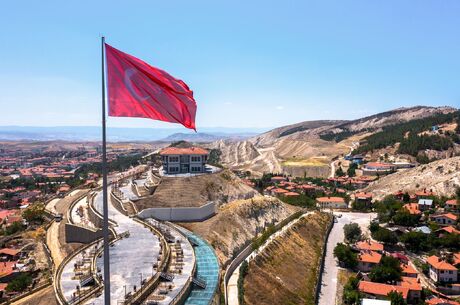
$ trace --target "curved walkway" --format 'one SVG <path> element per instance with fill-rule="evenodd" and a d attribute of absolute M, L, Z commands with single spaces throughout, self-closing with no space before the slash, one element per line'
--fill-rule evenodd
<path fill-rule="evenodd" d="M 147 279 L 151 277 L 155 274 L 154 265 L 157 261 L 160 249 L 160 243 L 158 237 L 152 234 L 150 230 L 139 223 L 121 213 L 111 204 L 111 200 L 109 195 L 109 218 L 118 224 L 114 228 L 118 235 L 129 231 L 129 237 L 122 239 L 114 244 L 110 249 L 111 294 L 111 300 L 115 305 L 119 301 L 124 301 L 125 288 L 127 293 L 134 291 L 134 286 L 138 289 L 141 285 L 141 280 Z M 94 202 L 95 207 L 102 215 L 102 191 L 96 195 Z M 105 303 L 102 295 L 88 302 L 95 305 Z M 97 263 L 98 269 L 103 270 L 103 257 L 97 259 Z"/>
<path fill-rule="evenodd" d="M 196 246 L 194 248 L 197 266 L 196 277 L 206 282 L 206 288 L 204 289 L 194 286 L 191 291 L 187 299 L 185 300 L 184 305 L 207 305 L 211 303 L 215 295 L 219 279 L 219 264 L 216 256 L 211 246 L 197 235 L 183 229 L 183 232 L 189 239 L 193 241 Z"/>

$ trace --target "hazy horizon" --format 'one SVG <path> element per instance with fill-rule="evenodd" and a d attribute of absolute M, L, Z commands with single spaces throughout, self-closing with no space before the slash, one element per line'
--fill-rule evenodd
<path fill-rule="evenodd" d="M 184 80 L 194 92 L 198 107 L 196 123 L 198 127 L 208 126 L 266 128 L 308 120 L 329 119 L 352 119 L 404 106 L 425 105 L 460 105 L 460 95 L 458 90 L 460 63 L 460 44 L 458 40 L 460 21 L 456 13 L 460 10 L 460 1 L 431 2 L 391 1 L 376 3 L 355 0 L 351 1 L 271 3 L 266 1 L 221 3 L 211 1 L 160 3 L 140 1 L 133 5 L 120 5 L 106 1 L 83 1 L 76 5 L 69 2 L 28 2 L 26 11 L 22 2 L 5 2 L 0 19 L 0 35 L 4 44 L 0 51 L 0 81 L 2 116 L 1 125 L 56 126 L 97 126 L 100 121 L 101 86 L 100 55 L 100 35 L 105 34 L 108 43 Z M 128 118 L 108 118 L 108 127 L 169 127 L 167 123 Z"/>

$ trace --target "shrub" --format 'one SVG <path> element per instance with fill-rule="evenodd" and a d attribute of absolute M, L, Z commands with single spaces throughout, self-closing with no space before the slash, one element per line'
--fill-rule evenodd
<path fill-rule="evenodd" d="M 373 267 L 369 275 L 370 279 L 374 282 L 387 283 L 393 283 L 401 279 L 402 273 L 402 269 L 401 269 L 399 260 L 390 256 L 383 256 L 379 264 Z"/>
<path fill-rule="evenodd" d="M 338 260 L 341 265 L 347 268 L 354 269 L 358 264 L 357 254 L 353 251 L 351 247 L 342 243 L 338 243 L 334 250 L 333 254 Z"/>

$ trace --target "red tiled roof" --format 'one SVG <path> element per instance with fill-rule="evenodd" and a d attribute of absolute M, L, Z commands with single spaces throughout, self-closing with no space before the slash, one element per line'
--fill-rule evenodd
<path fill-rule="evenodd" d="M 288 192 L 283 195 L 285 196 L 291 196 L 291 197 L 295 196 L 299 196 L 299 194 L 295 192 Z"/>
<path fill-rule="evenodd" d="M 418 203 L 408 203 L 403 206 L 404 209 L 408 210 L 410 214 L 414 215 L 418 215 L 422 213 L 418 208 L 419 207 Z"/>
<path fill-rule="evenodd" d="M 380 261 L 382 257 L 382 255 L 374 251 L 361 251 L 359 255 L 358 256 L 358 260 L 362 262 L 378 264 Z"/>
<path fill-rule="evenodd" d="M 280 194 L 283 193 L 288 193 L 288 191 L 284 189 L 278 188 L 274 189 L 273 188 L 272 192 Z"/>
<path fill-rule="evenodd" d="M 399 283 L 400 286 L 409 288 L 410 290 L 415 291 L 421 291 L 422 289 L 422 288 L 417 278 L 409 277 L 403 277 L 405 276 L 401 277 L 401 281 Z"/>
<path fill-rule="evenodd" d="M 443 299 L 435 297 L 436 298 L 434 298 L 427 300 L 426 301 L 427 304 L 432 305 L 444 304 L 455 305 L 460 305 L 458 302 L 445 299 Z"/>
<path fill-rule="evenodd" d="M 445 231 L 449 233 L 451 233 L 460 234 L 460 231 L 455 228 L 456 227 L 450 226 L 446 226 L 448 227 L 444 227 L 438 230 L 439 231 Z"/>
<path fill-rule="evenodd" d="M 160 153 L 160 155 L 206 155 L 210 153 L 207 150 L 197 147 L 184 148 L 172 147 L 168 147 L 163 149 Z"/>
<path fill-rule="evenodd" d="M 2 248 L 4 249 L 0 249 L 0 254 L 4 254 L 8 255 L 15 256 L 21 251 L 17 249 L 7 248 Z"/>
<path fill-rule="evenodd" d="M 450 199 L 452 200 L 448 200 L 447 199 L 446 204 L 451 205 L 459 205 L 457 199 Z"/>
<path fill-rule="evenodd" d="M 10 275 L 12 273 L 13 273 L 16 263 L 16 261 L 10 261 L 6 262 L 0 262 L 0 278 Z"/>
<path fill-rule="evenodd" d="M 377 242 L 372 241 L 368 240 L 370 241 L 361 241 L 356 243 L 356 247 L 360 250 L 364 250 L 379 251 L 383 251 L 384 249 L 384 245 Z"/>
<path fill-rule="evenodd" d="M 410 265 L 401 263 L 400 265 L 402 269 L 402 272 L 406 274 L 418 274 L 418 272 L 411 266 Z"/>
<path fill-rule="evenodd" d="M 458 219 L 457 215 L 456 215 L 452 213 L 445 213 L 443 214 L 433 215 L 430 217 L 434 218 L 443 217 L 448 218 L 455 221 Z"/>
<path fill-rule="evenodd" d="M 362 292 L 365 293 L 375 295 L 383 296 L 387 296 L 390 292 L 394 291 L 402 293 L 404 299 L 407 299 L 409 288 L 407 287 L 390 285 L 386 284 L 370 282 L 366 281 L 360 281 L 358 289 Z"/>
<path fill-rule="evenodd" d="M 431 256 L 427 259 L 427 263 L 434 267 L 435 269 L 442 270 L 450 270 L 455 271 L 458 269 L 451 264 L 447 262 L 442 260 L 438 257 L 434 255 L 432 256 Z"/>
<path fill-rule="evenodd" d="M 340 197 L 319 197 L 315 199 L 318 200 L 316 201 L 323 203 L 329 202 L 340 203 L 345 203 L 344 198 Z"/>
<path fill-rule="evenodd" d="M 372 193 L 360 192 L 355 194 L 355 198 L 364 199 L 372 199 L 373 196 Z"/>

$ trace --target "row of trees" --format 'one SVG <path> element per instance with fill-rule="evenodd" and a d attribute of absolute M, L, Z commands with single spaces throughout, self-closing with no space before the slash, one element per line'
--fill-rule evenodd
<path fill-rule="evenodd" d="M 422 132 L 432 128 L 430 127 L 452 122 L 459 119 L 460 111 L 447 114 L 440 114 L 430 117 L 383 127 L 382 131 L 373 134 L 365 138 L 365 143 L 354 150 L 353 154 L 363 153 L 393 145 L 405 141 L 405 138 L 408 133 L 415 137 Z M 423 140 L 426 145 L 430 143 L 436 144 L 430 140 L 437 139 L 437 137 L 429 140 Z M 414 143 L 408 146 L 411 147 L 416 145 Z M 408 148 L 409 151 L 413 152 L 413 150 Z"/>

